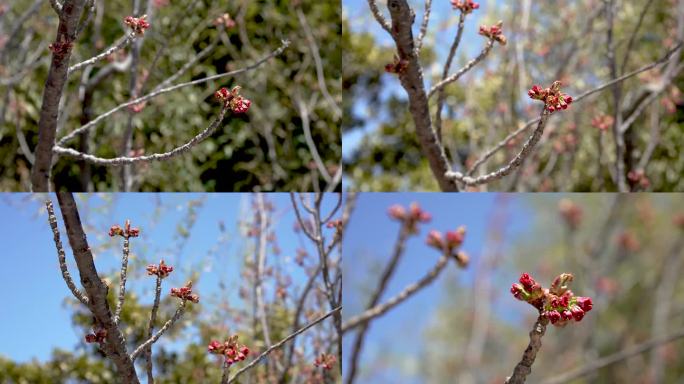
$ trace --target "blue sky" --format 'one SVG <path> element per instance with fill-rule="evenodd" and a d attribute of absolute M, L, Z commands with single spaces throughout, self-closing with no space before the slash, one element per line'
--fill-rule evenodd
<path fill-rule="evenodd" d="M 100 272 L 112 272 L 120 267 L 120 241 L 107 237 L 107 230 L 113 224 L 123 225 L 125 218 L 131 219 L 133 226 L 141 227 L 141 238 L 132 239 L 131 254 L 150 262 L 157 262 L 162 257 L 177 270 L 164 282 L 166 287 L 183 285 L 192 270 L 201 273 L 197 291 L 206 299 L 219 292 L 218 283 L 222 281 L 236 288 L 244 252 L 250 244 L 241 237 L 237 225 L 238 220 L 248 219 L 250 196 L 245 194 L 138 194 L 80 195 L 77 200 L 81 217 L 87 227 L 88 240 L 96 255 L 96 264 Z M 3 308 L 0 312 L 0 355 L 22 362 L 33 359 L 46 360 L 54 348 L 73 350 L 84 337 L 71 324 L 71 312 L 63 303 L 70 294 L 61 276 L 51 232 L 44 207 L 45 194 L 3 194 L 0 198 L 0 229 L 5 239 L 1 258 L 0 279 L 7 292 L 3 295 Z M 294 285 L 301 285 L 305 278 L 298 268 L 287 263 L 301 245 L 306 244 L 301 237 L 293 232 L 294 215 L 288 194 L 269 194 L 268 198 L 276 205 L 275 226 L 282 257 L 291 268 Z M 204 202 L 197 210 L 197 221 L 185 243 L 178 237 L 177 224 L 188 215 L 188 203 L 191 199 Z M 152 296 L 143 294 L 151 290 L 153 283 L 145 277 L 138 276 L 130 277 L 126 290 L 141 294 L 141 302 L 152 302 Z M 55 207 L 71 273 L 78 285 L 78 274 L 70 251 L 56 197 L 50 194 Z M 323 206 L 330 210 L 335 199 L 330 195 Z M 233 304 L 240 301 L 236 293 L 230 299 Z M 219 221 L 225 225 L 224 236 L 219 229 Z M 211 300 L 202 300 L 203 305 L 210 305 Z"/>
<path fill-rule="evenodd" d="M 345 272 L 344 289 L 345 304 L 343 312 L 345 318 L 360 312 L 369 294 L 364 294 L 359 302 L 359 292 L 373 288 L 377 281 L 377 266 L 386 263 L 398 233 L 399 224 L 389 220 L 386 212 L 389 206 L 395 204 L 406 206 L 415 201 L 434 216 L 431 222 L 423 225 L 419 236 L 411 238 L 396 273 L 388 287 L 384 299 L 392 296 L 424 274 L 438 260 L 438 253 L 424 244 L 426 234 L 430 229 L 452 230 L 461 225 L 466 225 L 467 233 L 463 249 L 471 256 L 471 266 L 464 270 L 458 270 L 452 265 L 431 285 L 385 315 L 371 327 L 366 340 L 362 361 L 377 361 L 379 357 L 395 354 L 401 357 L 403 351 L 415 351 L 421 347 L 420 339 L 428 323 L 446 295 L 444 288 L 445 282 L 450 279 L 456 279 L 459 285 L 470 286 L 473 280 L 474 271 L 486 241 L 491 218 L 495 208 L 501 209 L 501 201 L 506 200 L 508 220 L 503 245 L 513 244 L 515 238 L 525 232 L 531 225 L 535 212 L 526 198 L 513 194 L 494 194 L 490 193 L 472 194 L 404 193 L 376 193 L 361 195 L 343 244 Z M 419 377 L 409 377 L 405 373 L 388 369 L 379 377 L 374 376 L 369 379 L 406 383 L 419 383 Z M 507 293 L 511 281 L 499 281 L 495 288 Z M 512 321 L 518 319 L 526 308 L 520 306 L 520 312 L 504 313 Z M 349 350 L 351 339 L 350 335 L 345 340 L 345 350 Z M 510 270 L 511 276 L 518 275 L 518 271 Z M 558 199 L 560 195 L 546 196 L 552 199 Z M 555 210 L 548 215 L 557 215 Z M 500 312 L 507 308 L 498 308 Z"/>

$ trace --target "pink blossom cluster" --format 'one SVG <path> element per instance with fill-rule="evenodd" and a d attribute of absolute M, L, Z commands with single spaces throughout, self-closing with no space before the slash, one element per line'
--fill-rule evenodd
<path fill-rule="evenodd" d="M 114 225 L 110 227 L 109 233 L 108 233 L 110 237 L 119 236 L 126 238 L 134 237 L 138 237 L 140 233 L 140 229 L 136 227 L 131 227 L 130 220 L 126 220 L 124 228 L 118 225 Z"/>
<path fill-rule="evenodd" d="M 523 273 L 520 278 L 518 283 L 513 284 L 510 290 L 513 295 L 518 299 L 526 302 L 538 309 L 542 317 L 548 319 L 554 326 L 564 326 L 573 320 L 577 322 L 581 321 L 584 317 L 593 307 L 593 303 L 591 297 L 585 297 L 575 296 L 573 292 L 569 289 L 569 284 L 574 278 L 572 274 L 566 273 L 562 273 L 555 278 L 550 288 L 545 289 L 538 283 L 527 273 Z"/>
<path fill-rule="evenodd" d="M 242 88 L 239 86 L 234 86 L 230 91 L 226 88 L 221 88 L 215 93 L 215 97 L 225 105 L 223 106 L 230 108 L 233 113 L 238 114 L 246 113 L 250 109 L 251 101 L 238 94 Z"/>
<path fill-rule="evenodd" d="M 480 5 L 472 0 L 450 0 L 450 1 L 452 5 L 453 9 L 457 9 L 461 11 L 462 13 L 467 14 L 471 13 L 474 9 L 479 9 Z"/>
<path fill-rule="evenodd" d="M 142 16 L 138 18 L 128 16 L 124 19 L 124 23 L 129 26 L 129 28 L 138 35 L 143 35 L 147 29 L 151 26 L 147 21 L 147 15 Z"/>
<path fill-rule="evenodd" d="M 240 345 L 238 342 L 238 335 L 231 335 L 228 340 L 221 342 L 214 340 L 211 341 L 208 346 L 208 352 L 212 354 L 221 355 L 225 357 L 225 362 L 229 366 L 240 361 L 244 361 L 250 352 L 249 348 L 245 345 Z"/>
<path fill-rule="evenodd" d="M 183 300 L 188 300 L 194 303 L 199 303 L 199 295 L 192 293 L 192 283 L 190 280 L 184 287 L 178 288 L 171 288 L 171 296 L 177 297 Z"/>
<path fill-rule="evenodd" d="M 506 45 L 507 39 L 503 34 L 502 28 L 503 22 L 498 20 L 497 24 L 490 27 L 484 25 L 480 26 L 479 30 L 479 34 L 493 40 L 497 41 L 501 45 Z"/>
<path fill-rule="evenodd" d="M 544 102 L 548 111 L 552 113 L 556 111 L 567 109 L 574 99 L 572 97 L 560 91 L 561 81 L 554 81 L 551 87 L 543 89 L 538 85 L 534 85 L 528 92 L 529 97 L 536 100 L 540 100 Z"/>
<path fill-rule="evenodd" d="M 158 276 L 163 279 L 169 276 L 169 275 L 174 269 L 173 267 L 165 264 L 164 260 L 160 260 L 160 262 L 158 265 L 150 264 L 146 268 L 148 275 L 154 275 Z"/>

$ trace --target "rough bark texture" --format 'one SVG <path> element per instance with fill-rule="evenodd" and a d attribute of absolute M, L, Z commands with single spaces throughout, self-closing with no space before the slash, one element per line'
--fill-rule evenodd
<path fill-rule="evenodd" d="M 65 84 L 66 84 L 70 58 L 78 24 L 83 12 L 86 0 L 65 0 L 61 8 L 60 19 L 56 38 L 54 44 L 65 48 L 61 51 L 57 49 L 53 51 L 51 64 L 44 90 L 38 127 L 39 131 L 38 142 L 35 152 L 35 162 L 32 170 L 31 179 L 33 192 L 47 192 L 49 188 L 49 181 L 52 164 L 52 149 L 55 143 L 56 129 L 59 112 L 59 106 Z"/>
<path fill-rule="evenodd" d="M 531 372 L 533 364 L 536 358 L 537 353 L 542 345 L 541 340 L 545 333 L 548 322 L 546 318 L 539 316 L 532 329 L 529 334 L 530 340 L 521 360 L 516 366 L 514 370 L 513 375 L 506 380 L 505 384 L 521 384 L 525 383 L 527 377 Z"/>
<path fill-rule="evenodd" d="M 433 128 L 429 112 L 428 101 L 424 86 L 422 70 L 416 53 L 412 31 L 412 26 L 415 16 L 406 0 L 388 0 L 388 6 L 392 20 L 391 33 L 397 47 L 399 58 L 408 62 L 408 67 L 399 76 L 400 81 L 409 96 L 409 108 L 414 121 L 417 135 L 423 152 L 427 155 L 430 167 L 442 191 L 459 191 L 456 182 L 445 177 L 450 168 L 445 152 L 438 140 Z"/>
<path fill-rule="evenodd" d="M 114 322 L 112 313 L 107 301 L 108 287 L 99 277 L 94 263 L 93 256 L 82 227 L 80 217 L 72 193 L 57 193 L 60 208 L 79 273 L 81 282 L 89 299 L 88 306 L 99 326 L 107 331 L 106 342 L 109 357 L 115 365 L 118 372 L 120 383 L 139 383 L 133 363 L 127 352 L 124 336 Z"/>

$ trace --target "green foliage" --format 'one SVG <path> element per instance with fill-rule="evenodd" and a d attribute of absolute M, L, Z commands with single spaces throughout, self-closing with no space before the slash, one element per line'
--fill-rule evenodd
<path fill-rule="evenodd" d="M 311 168 L 312 157 L 305 142 L 299 111 L 292 97 L 315 98 L 311 111 L 311 132 L 325 165 L 332 169 L 337 166 L 341 153 L 339 122 L 322 96 L 310 47 L 295 11 L 302 10 L 315 37 L 322 62 L 325 85 L 335 101 L 341 103 L 340 76 L 340 7 L 333 3 L 308 1 L 290 2 L 244 1 L 204 1 L 170 2 L 164 6 L 151 8 L 151 24 L 141 49 L 138 76 L 139 94 L 148 93 L 214 41 L 220 42 L 209 55 L 173 83 L 184 82 L 244 67 L 278 48 L 285 38 L 292 43 L 284 53 L 252 71 L 168 93 L 150 101 L 141 112 L 132 116 L 134 149 L 144 149 L 146 154 L 168 151 L 186 142 L 210 124 L 221 108 L 212 95 L 217 88 L 242 85 L 243 95 L 253 102 L 247 115 L 227 117 L 214 135 L 185 154 L 168 161 L 133 166 L 137 177 L 133 187 L 142 191 L 190 191 L 309 190 L 313 181 L 322 182 Z M 0 93 L 8 95 L 2 104 L 0 127 L 0 190 L 27 190 L 30 163 L 20 149 L 14 125 L 25 134 L 29 148 L 33 150 L 37 141 L 37 126 L 43 88 L 50 62 L 46 45 L 55 34 L 58 19 L 45 1 L 38 13 L 21 26 L 30 42 L 28 50 L 46 51 L 40 64 L 17 84 L 0 87 Z M 78 96 L 83 69 L 72 75 L 64 93 L 59 137 L 112 108 L 129 100 L 130 70 L 112 72 L 96 85 L 89 101 Z M 90 58 L 124 35 L 122 19 L 131 13 L 130 2 L 118 0 L 103 3 L 102 22 L 89 24 L 75 46 L 71 64 Z M 120 167 L 86 167 L 70 158 L 59 158 L 53 168 L 53 180 L 58 187 L 71 190 L 121 190 Z M 103 157 L 119 157 L 130 113 L 125 109 L 104 120 L 85 138 L 73 140 L 69 145 L 78 149 L 87 144 L 91 153 Z M 4 56 L 0 66 L 0 76 L 13 75 L 24 60 L 21 48 L 15 48 L 16 57 Z M 237 24 L 223 33 L 211 23 L 214 19 L 227 11 Z M 90 80 L 112 64 L 102 60 L 88 72 Z M 26 1 L 11 6 L 7 17 L 14 17 L 29 7 Z"/>

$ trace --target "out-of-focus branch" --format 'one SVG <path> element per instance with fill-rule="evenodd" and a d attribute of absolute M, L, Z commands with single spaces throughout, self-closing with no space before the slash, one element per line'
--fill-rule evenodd
<path fill-rule="evenodd" d="M 403 302 L 422 289 L 428 286 L 437 278 L 447 265 L 448 261 L 448 257 L 444 254 L 427 274 L 416 282 L 409 285 L 397 295 L 389 299 L 385 302 L 377 305 L 347 320 L 342 326 L 343 333 L 365 324 L 382 315 Z"/>
<path fill-rule="evenodd" d="M 598 359 L 586 365 L 556 376 L 550 379 L 543 381 L 543 384 L 560 384 L 569 382 L 588 375 L 600 369 L 622 361 L 637 355 L 641 354 L 659 346 L 684 338 L 684 328 L 680 330 L 664 337 L 653 339 L 624 350 Z"/>
<path fill-rule="evenodd" d="M 531 372 L 531 368 L 542 345 L 541 340 L 545 333 L 548 323 L 548 319 L 539 316 L 532 329 L 529 334 L 530 340 L 521 360 L 516 366 L 512 375 L 505 382 L 505 384 L 521 384 L 525 383 L 527 377 Z"/>

